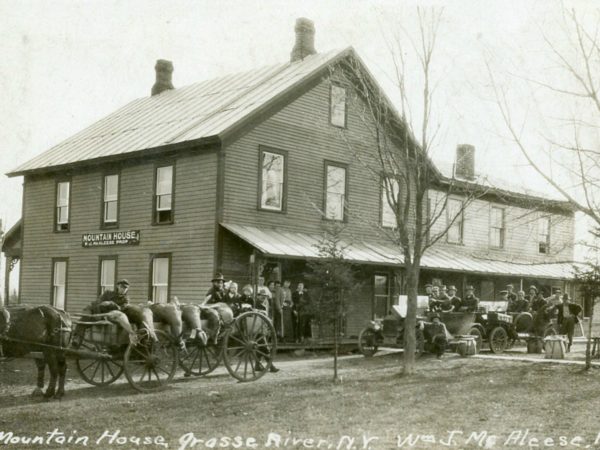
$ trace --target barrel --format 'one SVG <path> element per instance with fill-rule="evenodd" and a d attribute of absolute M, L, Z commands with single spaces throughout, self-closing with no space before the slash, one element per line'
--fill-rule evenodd
<path fill-rule="evenodd" d="M 549 336 L 544 339 L 544 343 L 545 359 L 564 359 L 565 349 L 565 341 L 563 337 L 559 336 Z"/>
<path fill-rule="evenodd" d="M 541 354 L 543 350 L 544 346 L 544 342 L 542 338 L 538 337 L 531 337 L 527 339 L 527 353 L 537 354 Z"/>
<path fill-rule="evenodd" d="M 457 353 L 462 356 L 469 356 L 477 354 L 477 350 L 476 337 L 474 336 L 464 335 L 466 336 L 460 336 L 457 345 Z"/>

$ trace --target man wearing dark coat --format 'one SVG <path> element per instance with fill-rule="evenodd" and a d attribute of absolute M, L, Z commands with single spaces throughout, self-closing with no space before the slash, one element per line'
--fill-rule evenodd
<path fill-rule="evenodd" d="M 567 335 L 568 341 L 567 351 L 569 351 L 573 341 L 574 330 L 575 324 L 579 323 L 579 316 L 582 312 L 582 307 L 578 304 L 571 302 L 569 298 L 568 294 L 564 294 L 562 303 L 557 305 L 553 308 L 557 316 L 557 322 L 561 329 L 561 333 Z"/>
<path fill-rule="evenodd" d="M 447 346 L 447 331 L 445 325 L 441 322 L 439 314 L 435 313 L 431 318 L 432 322 L 427 324 L 425 327 L 424 333 L 433 346 L 432 350 L 436 355 L 439 360 L 444 353 Z"/>
<path fill-rule="evenodd" d="M 515 301 L 517 300 L 517 296 L 514 291 L 513 292 L 514 287 L 512 284 L 508 284 L 506 287 L 507 293 L 507 298 L 509 301 Z"/>
<path fill-rule="evenodd" d="M 448 297 L 449 297 L 448 301 L 450 304 L 452 308 L 450 309 L 453 311 L 458 311 L 462 308 L 463 304 L 461 299 L 455 295 L 456 293 L 456 287 L 452 285 L 448 287 Z"/>
<path fill-rule="evenodd" d="M 297 288 L 292 294 L 292 299 L 295 309 L 298 313 L 297 320 L 297 331 L 295 334 L 297 342 L 302 342 L 306 338 L 310 337 L 311 334 L 310 323 L 312 315 L 310 299 L 308 293 L 304 288 L 304 284 L 301 282 L 297 284 Z"/>
<path fill-rule="evenodd" d="M 463 309 L 467 312 L 476 312 L 478 308 L 479 302 L 480 300 L 474 294 L 474 288 L 471 284 L 466 287 L 466 294 L 463 300 Z"/>
<path fill-rule="evenodd" d="M 208 290 L 204 300 L 202 304 L 212 304 L 222 302 L 224 302 L 225 291 L 224 290 L 224 285 L 225 279 L 221 273 L 216 273 L 214 277 L 211 281 L 213 286 Z"/>
<path fill-rule="evenodd" d="M 91 306 L 91 313 L 96 314 L 108 312 L 114 310 L 121 310 L 130 303 L 128 295 L 129 283 L 125 278 L 117 282 L 116 287 L 116 291 L 110 290 L 106 290 L 97 301 L 93 302 Z"/>

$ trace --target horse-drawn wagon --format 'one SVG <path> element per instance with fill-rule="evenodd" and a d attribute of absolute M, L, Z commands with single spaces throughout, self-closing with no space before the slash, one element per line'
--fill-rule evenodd
<path fill-rule="evenodd" d="M 16 356 L 33 355 L 38 365 L 38 388 L 43 387 L 43 372 L 47 362 L 51 372 L 51 385 L 46 392 L 47 397 L 55 395 L 55 385 L 58 378 L 59 386 L 57 396 L 63 396 L 67 357 L 74 360 L 76 369 L 84 381 L 95 386 L 106 386 L 114 382 L 124 374 L 130 385 L 138 391 L 149 392 L 164 389 L 174 377 L 179 366 L 183 369 L 185 375 L 205 375 L 213 371 L 222 360 L 230 375 L 240 381 L 252 381 L 261 377 L 270 369 L 276 353 L 277 343 L 275 329 L 268 316 L 261 311 L 250 309 L 224 323 L 220 323 L 214 335 L 209 337 L 195 329 L 183 327 L 182 336 L 175 336 L 169 326 L 159 322 L 149 329 L 140 327 L 131 334 L 111 320 L 109 314 L 84 315 L 73 321 L 68 314 L 49 305 L 35 307 L 20 306 L 11 310 L 0 308 L 0 347 L 6 356 Z M 200 319 L 199 329 L 208 327 L 207 320 Z M 32 333 L 25 329 L 25 322 L 32 328 Z"/>

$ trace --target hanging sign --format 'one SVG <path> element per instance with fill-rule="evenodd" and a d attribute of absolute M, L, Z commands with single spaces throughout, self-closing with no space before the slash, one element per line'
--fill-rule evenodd
<path fill-rule="evenodd" d="M 85 247 L 112 246 L 119 245 L 138 245 L 140 241 L 140 230 L 130 230 L 128 231 L 119 231 L 83 234 L 82 237 L 82 246 Z"/>

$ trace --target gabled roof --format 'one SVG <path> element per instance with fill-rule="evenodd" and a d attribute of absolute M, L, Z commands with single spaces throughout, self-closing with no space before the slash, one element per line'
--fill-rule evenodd
<path fill-rule="evenodd" d="M 352 47 L 309 56 L 300 61 L 276 65 L 196 83 L 185 87 L 165 91 L 160 94 L 135 100 L 36 157 L 9 172 L 9 176 L 22 175 L 29 172 L 52 169 L 85 161 L 99 161 L 155 148 L 160 148 L 186 143 L 200 143 L 214 139 L 222 139 L 224 135 L 298 85 L 321 72 L 339 59 L 355 53 Z"/>

